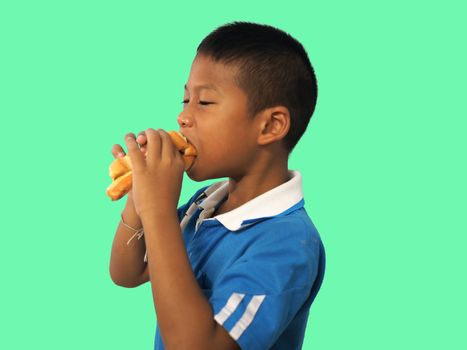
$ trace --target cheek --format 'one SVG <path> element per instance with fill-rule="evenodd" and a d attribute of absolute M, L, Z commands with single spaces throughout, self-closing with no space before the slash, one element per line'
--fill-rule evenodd
<path fill-rule="evenodd" d="M 198 124 L 200 137 L 203 137 L 202 147 L 201 151 L 209 158 L 213 161 L 225 162 L 225 157 L 231 157 L 242 154 L 248 146 L 245 139 L 246 135 L 245 130 L 246 127 L 251 127 L 251 125 L 246 126 L 245 124 L 240 121 L 236 123 L 232 122 L 232 116 L 223 116 L 219 122 L 211 123 L 202 126 Z"/>
<path fill-rule="evenodd" d="M 214 151 L 213 154 L 214 154 L 218 157 L 223 157 L 231 152 L 232 152 L 233 148 L 232 143 L 232 139 L 230 138 L 229 137 L 228 133 L 224 133 L 223 130 L 212 135 L 211 146 Z"/>
<path fill-rule="evenodd" d="M 231 160 L 234 155 L 239 152 L 237 142 L 235 135 L 224 130 L 216 130 L 218 131 L 211 132 L 203 144 L 203 149 L 207 158 L 208 158 L 210 162 L 219 163 L 223 163 L 227 160 Z"/>

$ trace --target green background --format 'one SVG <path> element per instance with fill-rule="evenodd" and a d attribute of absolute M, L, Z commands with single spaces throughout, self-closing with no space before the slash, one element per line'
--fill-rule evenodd
<path fill-rule="evenodd" d="M 183 89 L 197 45 L 210 31 L 227 22 L 242 20 L 273 25 L 291 34 L 305 45 L 316 71 L 320 90 L 317 108 L 306 132 L 291 156 L 289 167 L 303 172 L 306 207 L 326 246 L 327 265 L 324 283 L 311 309 L 303 349 L 466 349 L 466 302 L 466 122 L 466 8 L 461 1 L 320 2 L 218 1 L 161 3 L 153 1 L 24 1 L 0 3 L 0 110 L 2 163 L 0 339 L 0 349 L 153 349 L 156 320 L 149 283 L 133 290 L 115 286 L 108 275 L 111 246 L 124 201 L 112 202 L 105 196 L 112 144 L 124 144 L 123 135 L 151 128 L 177 129 L 176 118 L 182 107 Z M 214 181 L 195 183 L 185 175 L 180 202 L 185 203 L 195 190 Z"/>

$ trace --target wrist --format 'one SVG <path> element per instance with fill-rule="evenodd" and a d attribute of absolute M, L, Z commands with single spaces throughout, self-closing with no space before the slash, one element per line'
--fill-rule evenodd
<path fill-rule="evenodd" d="M 172 210 L 165 208 L 158 210 L 153 210 L 142 213 L 140 218 L 141 222 L 144 227 L 148 226 L 157 225 L 161 223 L 166 223 L 172 219 L 172 218 L 178 222 L 178 216 L 177 209 Z"/>

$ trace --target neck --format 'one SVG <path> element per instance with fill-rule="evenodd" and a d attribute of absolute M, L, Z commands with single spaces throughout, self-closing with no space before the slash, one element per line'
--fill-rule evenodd
<path fill-rule="evenodd" d="M 271 161 L 272 157 L 263 157 L 264 159 L 257 159 L 254 165 L 250 168 L 248 172 L 238 179 L 229 178 L 229 191 L 227 200 L 222 204 L 218 211 L 226 212 L 234 209 L 242 205 L 256 197 L 288 181 L 289 178 L 287 157 L 282 157 L 280 161 Z"/>

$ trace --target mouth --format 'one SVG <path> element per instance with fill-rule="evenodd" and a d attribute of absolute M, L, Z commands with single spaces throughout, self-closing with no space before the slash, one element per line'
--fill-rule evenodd
<path fill-rule="evenodd" d="M 186 142 L 193 145 L 190 141 L 183 133 L 179 131 L 178 133 L 184 138 Z"/>
<path fill-rule="evenodd" d="M 190 148 L 189 154 L 191 155 L 195 155 L 196 156 L 198 152 L 196 145 L 187 137 L 181 132 L 179 130 L 178 134 L 179 133 L 189 145 L 192 145 L 188 148 Z M 196 153 L 193 153 L 194 152 Z"/>
<path fill-rule="evenodd" d="M 186 137 L 183 133 L 179 131 L 178 133 L 184 138 L 186 142 L 192 146 L 191 150 L 192 149 L 194 148 L 195 154 L 193 157 L 193 160 L 189 168 L 185 170 L 187 171 L 185 172 L 189 172 L 194 166 L 196 162 L 198 155 L 197 147 L 192 143 L 190 139 Z M 184 153 L 181 154 L 184 155 Z"/>

